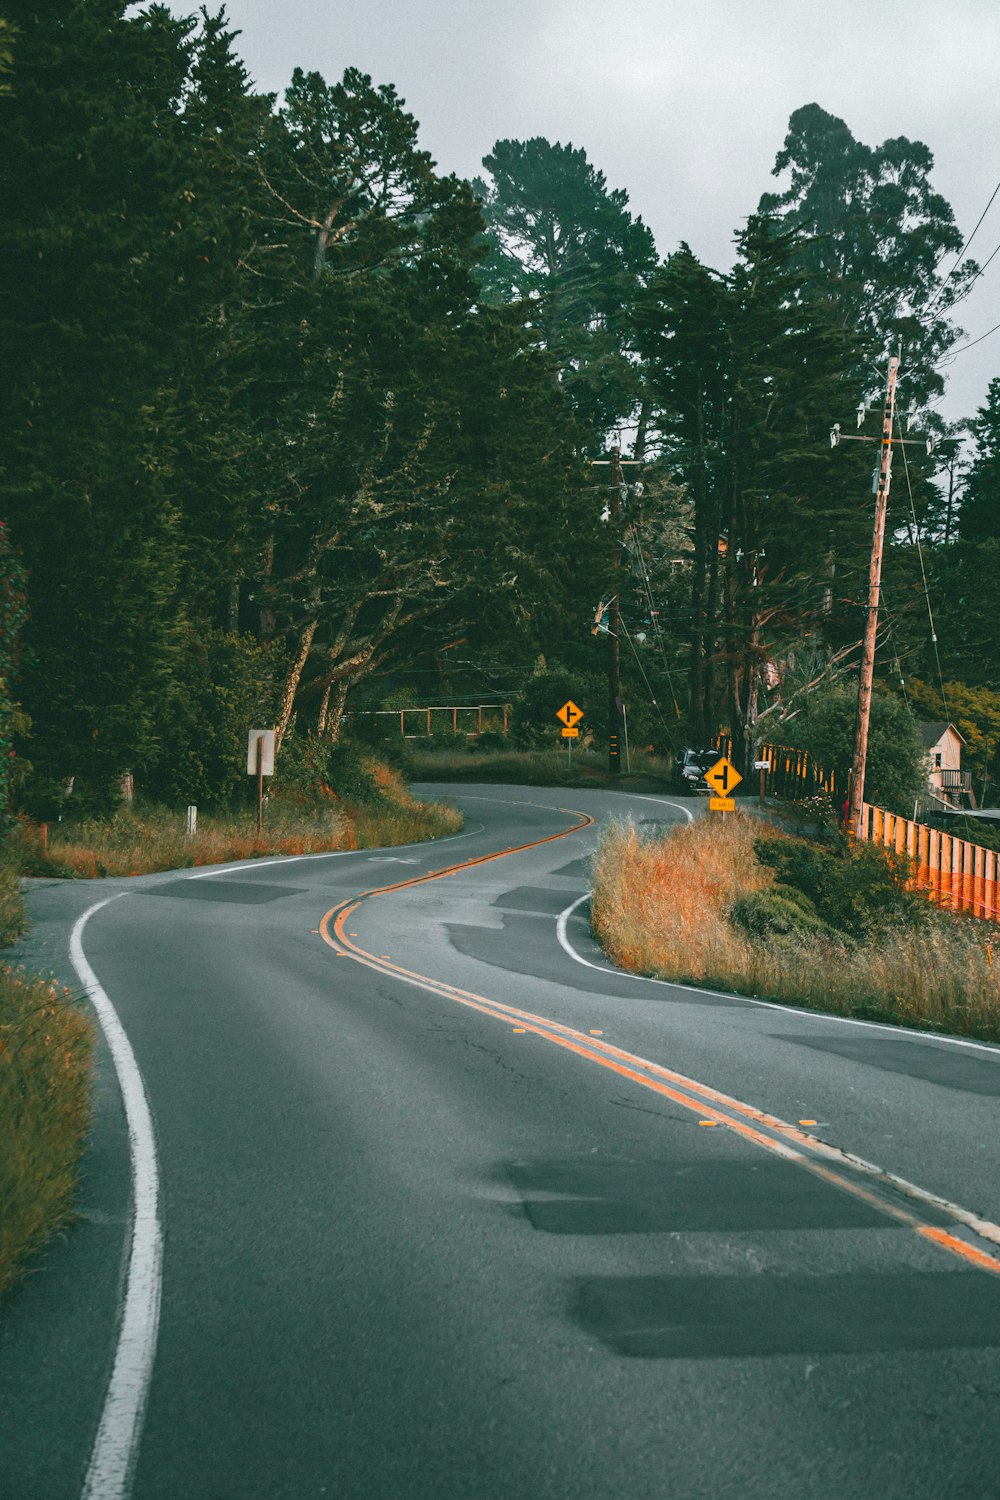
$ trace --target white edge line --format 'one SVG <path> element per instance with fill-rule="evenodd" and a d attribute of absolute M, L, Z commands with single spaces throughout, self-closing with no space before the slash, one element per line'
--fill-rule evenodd
<path fill-rule="evenodd" d="M 393 849 L 421 848 L 432 845 L 436 847 L 444 843 L 471 836 L 477 832 L 483 831 L 485 824 L 477 828 L 436 840 L 432 839 L 396 846 L 374 846 L 370 849 L 337 850 L 298 856 L 283 856 L 266 860 L 249 859 L 236 864 L 197 873 L 186 877 L 192 880 L 210 878 L 221 875 L 281 864 L 285 865 L 297 862 L 355 856 L 363 858 L 379 853 L 382 848 Z"/>
<path fill-rule="evenodd" d="M 1000 1056 L 1000 1047 L 989 1044 L 889 1023 L 878 1023 L 777 1002 L 770 1002 L 735 992 L 720 991 L 677 981 L 665 980 L 591 962 L 576 951 L 568 939 L 567 924 L 576 909 L 591 898 L 591 892 L 586 892 L 563 910 L 556 920 L 556 934 L 561 947 L 575 962 L 601 973 L 642 983 L 659 985 L 703 995 L 737 1000 L 749 1005 L 803 1017 L 815 1021 L 824 1021 L 882 1031 L 914 1038 L 924 1042 L 945 1043 L 983 1052 L 994 1057 Z"/>
<path fill-rule="evenodd" d="M 126 1495 L 137 1454 L 157 1340 L 161 1294 L 162 1234 L 159 1216 L 159 1175 L 152 1118 L 144 1083 L 131 1045 L 116 1011 L 83 953 L 82 932 L 90 917 L 126 892 L 91 905 L 76 921 L 70 937 L 70 958 L 100 1022 L 115 1066 L 126 1115 L 132 1179 L 131 1245 L 124 1279 L 116 1353 L 82 1493 L 84 1500 L 117 1500 Z"/>
<path fill-rule="evenodd" d="M 945 1042 L 991 1053 L 996 1057 L 1000 1049 L 954 1037 L 934 1036 L 913 1029 L 857 1020 L 846 1017 L 758 1000 L 731 992 L 717 991 L 658 979 L 592 963 L 576 952 L 569 941 L 566 929 L 568 920 L 579 906 L 591 898 L 588 891 L 560 912 L 556 927 L 558 940 L 566 953 L 580 964 L 603 973 L 703 994 L 741 1000 L 749 1004 L 798 1015 L 813 1020 L 828 1020 L 911 1036 L 923 1041 Z M 851 1166 L 901 1191 L 913 1200 L 944 1210 L 983 1238 L 1000 1245 L 1000 1226 L 942 1196 L 929 1191 L 849 1151 L 817 1138 L 785 1122 L 780 1123 L 800 1137 L 804 1135 L 819 1153 Z M 655 1069 L 659 1066 L 633 1053 L 637 1060 Z M 698 1086 L 695 1080 L 685 1080 L 689 1085 Z"/>

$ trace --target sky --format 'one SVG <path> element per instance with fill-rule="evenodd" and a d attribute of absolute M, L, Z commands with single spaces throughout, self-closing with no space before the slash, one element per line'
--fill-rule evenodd
<path fill-rule="evenodd" d="M 932 185 L 950 202 L 963 237 L 969 236 L 1000 178 L 1000 0 L 679 0 L 250 0 L 227 0 L 227 15 L 241 34 L 236 45 L 258 89 L 281 94 L 296 65 L 335 81 L 349 65 L 395 86 L 420 124 L 420 142 L 444 171 L 472 178 L 496 139 L 540 136 L 581 148 L 653 231 L 661 257 L 686 240 L 699 258 L 720 270 L 731 266 L 733 233 L 773 184 L 771 170 L 793 110 L 812 101 L 845 120 L 855 137 L 871 146 L 900 135 L 925 142 L 935 157 Z M 953 360 L 941 412 L 950 422 L 973 416 L 1000 364 L 1000 330 Z M 962 305 L 959 321 L 971 341 L 1000 322 L 1000 254 Z M 1000 193 L 969 248 L 981 264 L 1000 243 Z M 195 7 L 171 0 L 171 9 L 184 14 Z"/>

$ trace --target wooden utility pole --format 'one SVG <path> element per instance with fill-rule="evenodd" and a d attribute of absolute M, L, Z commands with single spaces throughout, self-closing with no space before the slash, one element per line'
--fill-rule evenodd
<path fill-rule="evenodd" d="M 847 826 L 856 836 L 860 835 L 877 632 L 887 501 L 890 485 L 896 385 L 900 361 L 898 357 L 891 357 L 885 397 L 869 580 L 868 608 L 862 650 L 857 719 Z"/>
<path fill-rule="evenodd" d="M 620 565 L 618 532 L 620 515 L 621 470 L 619 445 L 615 444 L 611 450 L 610 523 L 613 535 L 613 591 L 609 609 L 608 706 L 608 768 L 610 774 L 620 774 L 619 722 L 621 713 L 620 650 L 620 605 L 617 576 Z"/>

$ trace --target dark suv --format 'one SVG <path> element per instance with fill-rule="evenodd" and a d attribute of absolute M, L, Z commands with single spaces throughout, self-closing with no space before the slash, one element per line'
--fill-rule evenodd
<path fill-rule="evenodd" d="M 704 773 L 717 763 L 722 755 L 718 749 L 687 748 L 676 753 L 672 773 L 672 786 L 679 791 L 708 793 L 712 790 L 704 778 Z"/>

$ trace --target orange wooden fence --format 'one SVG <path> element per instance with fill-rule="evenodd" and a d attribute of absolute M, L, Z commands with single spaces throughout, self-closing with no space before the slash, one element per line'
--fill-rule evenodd
<path fill-rule="evenodd" d="M 909 858 L 913 864 L 915 884 L 943 906 L 971 913 L 978 918 L 1000 922 L 1000 856 L 997 852 L 863 803 L 860 838 L 894 849 Z"/>

